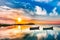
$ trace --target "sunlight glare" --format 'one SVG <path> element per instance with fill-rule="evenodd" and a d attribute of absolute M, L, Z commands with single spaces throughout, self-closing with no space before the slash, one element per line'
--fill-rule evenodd
<path fill-rule="evenodd" d="M 18 18 L 18 22 L 21 22 L 23 20 L 20 18 Z"/>

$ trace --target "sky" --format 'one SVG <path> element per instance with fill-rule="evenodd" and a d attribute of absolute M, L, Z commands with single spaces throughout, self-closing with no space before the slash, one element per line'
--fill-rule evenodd
<path fill-rule="evenodd" d="M 57 15 L 60 14 L 60 1 L 58 0 L 24 0 L 26 1 L 22 0 L 11 0 L 13 1 L 9 0 L 0 0 L 0 5 L 3 6 L 7 6 L 13 8 L 17 8 L 17 9 L 21 8 L 26 9 L 33 11 L 41 10 L 38 12 L 43 11 L 45 12 L 46 11 L 48 16 L 49 14 L 51 17 L 52 14 L 49 13 L 53 12 L 51 13 L 57 12 L 54 14 L 52 15 Z M 55 11 L 53 11 L 53 10 L 54 10 Z M 59 14 L 56 14 L 57 13 Z M 39 14 L 38 13 L 38 15 L 39 15 Z M 41 13 L 41 15 L 42 15 L 42 14 Z"/>
<path fill-rule="evenodd" d="M 4 10 L 5 9 L 10 10 L 8 9 L 21 10 L 25 12 L 23 15 L 25 15 L 32 18 L 32 19 L 36 20 L 40 20 L 51 21 L 55 21 L 53 22 L 57 21 L 60 22 L 59 19 L 60 21 L 60 0 L 0 0 L 0 10 L 3 9 Z"/>

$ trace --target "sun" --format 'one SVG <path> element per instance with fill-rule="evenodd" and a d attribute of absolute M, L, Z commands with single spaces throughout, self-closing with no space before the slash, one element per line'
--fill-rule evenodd
<path fill-rule="evenodd" d="M 22 22 L 22 18 L 21 17 L 17 17 L 19 18 L 16 18 L 16 24 L 20 24 Z"/>
<path fill-rule="evenodd" d="M 23 21 L 22 20 L 20 17 L 16 20 L 19 22 Z"/>

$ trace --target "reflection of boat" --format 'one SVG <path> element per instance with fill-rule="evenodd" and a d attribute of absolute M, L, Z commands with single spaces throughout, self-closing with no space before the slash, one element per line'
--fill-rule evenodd
<path fill-rule="evenodd" d="M 39 30 L 39 27 L 31 27 L 30 30 Z"/>
<path fill-rule="evenodd" d="M 50 28 L 43 28 L 43 30 L 53 30 L 53 27 L 48 27 Z"/>

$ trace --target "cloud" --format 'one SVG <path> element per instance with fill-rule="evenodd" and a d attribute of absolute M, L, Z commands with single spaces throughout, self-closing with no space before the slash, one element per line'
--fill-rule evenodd
<path fill-rule="evenodd" d="M 56 11 L 57 8 L 55 7 L 51 13 L 48 15 L 53 16 L 58 16 L 58 13 Z"/>
<path fill-rule="evenodd" d="M 33 1 L 39 2 L 43 2 L 47 3 L 52 1 L 54 0 L 35 0 Z"/>
<path fill-rule="evenodd" d="M 12 9 L 12 8 L 5 6 L 0 6 L 0 10 L 8 9 Z"/>
<path fill-rule="evenodd" d="M 11 0 L 15 3 L 20 3 L 20 1 L 18 0 Z"/>
<path fill-rule="evenodd" d="M 47 12 L 44 8 L 42 11 L 42 8 L 38 6 L 35 7 L 36 12 L 34 12 L 38 15 L 41 15 L 46 16 L 47 14 Z"/>
<path fill-rule="evenodd" d="M 38 15 L 47 16 L 48 15 L 47 10 L 43 9 L 42 11 L 42 8 L 38 6 L 36 6 L 35 9 L 36 10 L 35 14 Z M 57 8 L 56 7 L 52 10 L 53 11 L 49 13 L 49 16 L 58 16 L 58 13 L 56 11 Z"/>
<path fill-rule="evenodd" d="M 31 20 L 32 19 L 30 15 L 33 15 L 33 12 L 32 11 L 28 11 L 27 9 L 20 8 L 20 9 L 14 9 L 6 6 L 0 6 L 0 17 L 2 17 L 0 18 L 0 23 L 6 23 L 9 24 L 10 23 L 10 24 L 12 23 L 13 24 L 12 22 L 11 23 L 9 21 L 13 21 L 15 25 L 15 21 L 16 19 L 19 18 L 19 17 L 22 18 L 23 20 Z M 8 21 L 5 20 L 9 19 Z M 27 11 L 27 12 L 26 11 Z M 1 19 L 2 18 L 2 19 Z"/>
<path fill-rule="evenodd" d="M 19 8 L 21 9 L 15 9 L 4 6 L 3 5 L 0 9 L 1 12 L 0 13 L 3 13 L 1 14 L 0 15 L 0 16 L 10 18 L 14 20 L 16 17 L 20 17 L 26 20 L 36 19 L 37 20 L 48 20 L 46 19 L 50 20 L 54 19 L 52 20 L 60 20 L 59 16 L 60 17 L 59 15 L 58 17 L 58 13 L 56 11 L 56 7 L 52 10 L 54 11 L 48 14 L 47 11 L 48 10 L 44 10 L 46 9 L 39 7 L 41 6 L 36 6 L 35 9 L 35 11 L 31 11 L 27 9 Z M 11 10 L 6 10 L 9 9 Z M 36 15 L 35 16 L 35 14 L 36 14 Z M 49 15 L 49 16 L 48 17 L 48 15 Z M 54 16 L 56 17 L 53 17 Z"/>
<path fill-rule="evenodd" d="M 59 3 L 58 1 L 57 6 L 60 6 L 60 2 Z"/>

